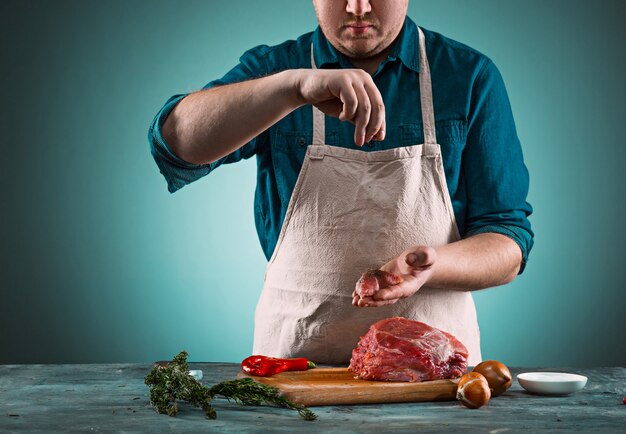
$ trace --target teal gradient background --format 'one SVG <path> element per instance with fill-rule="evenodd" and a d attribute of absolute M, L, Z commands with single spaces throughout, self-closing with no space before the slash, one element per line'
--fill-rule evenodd
<path fill-rule="evenodd" d="M 276 44 L 316 28 L 312 3 L 298 0 L 256 1 L 10 1 L 0 3 L 1 90 L 0 224 L 0 363 L 144 362 L 171 357 L 186 348 L 194 361 L 240 361 L 251 352 L 254 310 L 266 265 L 253 224 L 254 160 L 226 166 L 171 196 L 150 155 L 146 135 L 150 120 L 170 95 L 196 89 L 230 69 L 246 49 L 262 43 Z M 482 334 L 483 355 L 516 366 L 566 366 L 623 365 L 626 361 L 624 221 L 625 112 L 625 2 L 566 0 L 411 0 L 409 14 L 418 24 L 470 45 L 492 58 L 505 78 L 531 178 L 530 201 L 536 210 L 531 219 L 537 238 L 526 272 L 510 285 L 475 293 Z"/>

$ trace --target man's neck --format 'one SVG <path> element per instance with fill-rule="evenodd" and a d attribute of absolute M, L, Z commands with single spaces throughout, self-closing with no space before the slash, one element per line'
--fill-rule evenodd
<path fill-rule="evenodd" d="M 377 55 L 367 58 L 349 58 L 350 62 L 356 67 L 364 70 L 370 74 L 370 75 L 374 75 L 378 69 L 380 65 L 387 57 L 392 47 L 390 46 Z"/>

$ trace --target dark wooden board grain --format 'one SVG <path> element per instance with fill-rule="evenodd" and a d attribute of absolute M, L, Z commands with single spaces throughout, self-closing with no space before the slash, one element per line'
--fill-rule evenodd
<path fill-rule="evenodd" d="M 438 380 L 412 383 L 404 382 L 368 381 L 354 378 L 354 374 L 346 368 L 317 368 L 304 371 L 285 372 L 269 377 L 261 377 L 253 376 L 241 371 L 239 377 L 249 377 L 261 383 L 278 388 L 284 396 L 294 402 L 309 406 L 363 404 L 405 402 L 446 401 L 455 399 L 458 380 Z"/>

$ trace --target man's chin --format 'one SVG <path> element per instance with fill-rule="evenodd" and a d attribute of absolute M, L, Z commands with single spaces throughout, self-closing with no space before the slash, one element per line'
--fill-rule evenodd
<path fill-rule="evenodd" d="M 376 42 L 369 38 L 353 38 L 347 43 L 343 44 L 340 50 L 341 52 L 351 58 L 363 59 L 372 57 L 378 54 L 382 51 Z"/>

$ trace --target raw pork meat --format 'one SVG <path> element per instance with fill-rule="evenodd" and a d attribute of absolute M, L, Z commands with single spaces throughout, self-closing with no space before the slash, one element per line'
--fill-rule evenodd
<path fill-rule="evenodd" d="M 416 382 L 439 379 L 458 378 L 467 371 L 468 352 L 465 346 L 452 335 L 421 322 L 399 317 L 395 317 L 379 321 L 372 325 L 353 351 L 349 369 L 356 374 L 357 379 Z"/>

